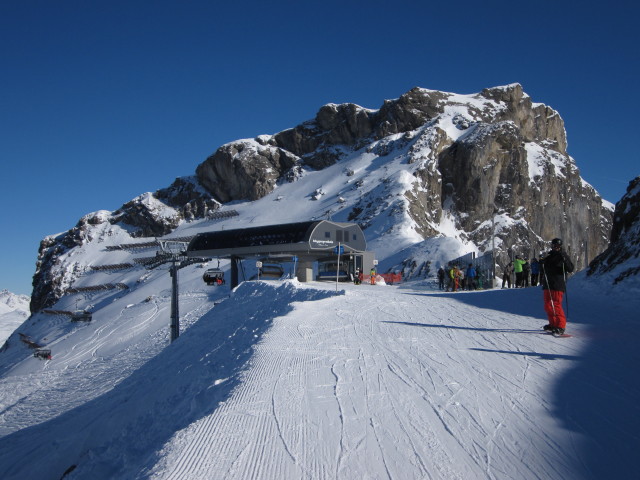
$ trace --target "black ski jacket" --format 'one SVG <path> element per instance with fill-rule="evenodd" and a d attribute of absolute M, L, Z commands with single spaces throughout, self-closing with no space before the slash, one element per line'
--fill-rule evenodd
<path fill-rule="evenodd" d="M 543 290 L 546 289 L 566 292 L 566 282 L 565 280 L 566 274 L 573 272 L 574 265 L 564 250 L 556 251 L 552 249 L 543 260 L 539 262 L 540 266 L 540 278 Z"/>

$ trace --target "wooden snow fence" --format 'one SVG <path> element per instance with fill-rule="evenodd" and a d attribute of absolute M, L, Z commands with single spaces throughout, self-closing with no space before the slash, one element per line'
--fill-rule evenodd
<path fill-rule="evenodd" d="M 116 289 L 125 290 L 129 288 L 126 284 L 122 283 L 117 283 L 115 284 L 109 283 L 105 284 L 97 285 L 92 286 L 78 287 L 68 288 L 67 293 L 97 292 L 102 291 L 112 290 Z"/>
<path fill-rule="evenodd" d="M 38 349 L 43 347 L 43 346 L 32 340 L 31 337 L 22 333 L 19 333 L 20 339 L 22 342 L 26 344 L 29 348 Z"/>
<path fill-rule="evenodd" d="M 130 263 L 119 263 L 121 264 L 101 265 L 92 265 L 90 268 L 95 271 L 108 271 L 121 270 L 128 269 L 134 267 L 134 264 Z"/>

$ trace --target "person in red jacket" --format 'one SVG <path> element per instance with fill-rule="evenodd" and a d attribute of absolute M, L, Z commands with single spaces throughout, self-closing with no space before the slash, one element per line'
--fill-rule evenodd
<path fill-rule="evenodd" d="M 562 306 L 563 297 L 566 290 L 566 274 L 571 273 L 574 269 L 574 265 L 566 253 L 562 248 L 562 240 L 555 237 L 552 241 L 552 249 L 540 262 L 540 278 L 543 290 L 544 308 L 547 314 L 549 320 L 549 324 L 544 326 L 544 330 L 549 331 L 553 334 L 558 335 L 564 334 L 566 327 L 566 316 Z"/>

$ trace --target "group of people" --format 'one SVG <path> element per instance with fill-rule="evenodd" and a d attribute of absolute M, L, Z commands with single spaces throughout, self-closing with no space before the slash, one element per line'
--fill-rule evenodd
<path fill-rule="evenodd" d="M 470 263 L 466 269 L 457 267 L 459 265 L 449 265 L 446 270 L 442 267 L 440 267 L 437 273 L 440 290 L 455 292 L 459 290 L 471 290 L 482 289 L 484 280 L 482 272 L 478 271 L 474 265 Z"/>
<path fill-rule="evenodd" d="M 563 308 L 563 299 L 566 292 L 566 275 L 574 271 L 574 264 L 562 247 L 564 242 L 559 238 L 554 238 L 551 243 L 551 250 L 547 253 L 541 255 L 539 260 L 534 257 L 530 264 L 519 256 L 516 256 L 514 261 L 509 263 L 504 270 L 502 288 L 511 287 L 511 274 L 515 274 L 515 288 L 529 287 L 529 277 L 531 286 L 537 286 L 539 282 L 542 286 L 544 307 L 549 323 L 542 328 L 556 335 L 564 335 L 566 327 L 567 318 Z"/>
<path fill-rule="evenodd" d="M 364 273 L 358 268 L 357 267 L 353 280 L 356 285 L 361 285 L 364 279 Z M 370 281 L 371 285 L 375 285 L 376 284 L 376 280 L 377 274 L 375 267 L 370 270 Z"/>
<path fill-rule="evenodd" d="M 516 255 L 515 259 L 507 264 L 503 269 L 502 288 L 516 288 L 523 288 L 531 286 L 535 287 L 539 284 L 540 264 L 538 259 L 534 257 L 530 263 L 518 255 Z"/>
<path fill-rule="evenodd" d="M 503 279 L 502 288 L 511 288 L 512 282 L 512 275 L 515 275 L 514 288 L 542 285 L 544 308 L 549 322 L 543 329 L 555 335 L 565 335 L 567 319 L 563 307 L 563 299 L 566 292 L 566 284 L 567 274 L 573 272 L 575 266 L 563 248 L 563 241 L 559 238 L 554 238 L 551 243 L 551 250 L 538 259 L 534 257 L 530 263 L 518 256 L 503 269 Z M 473 265 L 469 264 L 466 269 L 462 269 L 455 265 L 449 265 L 446 270 L 441 266 L 437 274 L 440 289 L 454 292 L 462 289 L 473 290 L 482 287 L 482 277 Z"/>

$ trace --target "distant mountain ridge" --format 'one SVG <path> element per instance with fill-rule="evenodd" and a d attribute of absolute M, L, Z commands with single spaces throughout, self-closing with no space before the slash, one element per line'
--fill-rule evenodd
<path fill-rule="evenodd" d="M 26 295 L 15 294 L 3 289 L 0 293 L 0 347 L 16 328 L 22 324 L 29 316 L 29 310 L 30 298 Z"/>
<path fill-rule="evenodd" d="M 72 250 L 79 246 L 106 244 L 115 239 L 182 235 L 190 222 L 205 221 L 212 213 L 238 203 L 245 205 L 272 197 L 283 223 L 330 216 L 337 220 L 358 222 L 382 261 L 409 247 L 418 248 L 421 241 L 432 237 L 454 236 L 479 253 L 488 251 L 495 241 L 498 263 L 503 266 L 515 254 L 530 257 L 545 249 L 550 238 L 561 236 L 580 269 L 607 247 L 613 208 L 581 177 L 575 162 L 568 154 L 563 120 L 553 108 L 533 102 L 518 83 L 484 90 L 478 94 L 464 95 L 416 88 L 374 110 L 351 104 L 329 104 L 321 107 L 315 118 L 283 132 L 232 142 L 220 147 L 196 169 L 195 176 L 178 178 L 170 187 L 132 199 L 115 212 L 96 212 L 86 215 L 70 231 L 44 239 L 40 247 L 31 306 L 32 312 L 53 305 L 88 267 L 73 260 Z M 237 226 L 256 224 L 249 208 L 236 219 Z M 323 173 L 332 171 L 332 185 Z M 278 193 L 287 190 L 289 198 Z"/>

